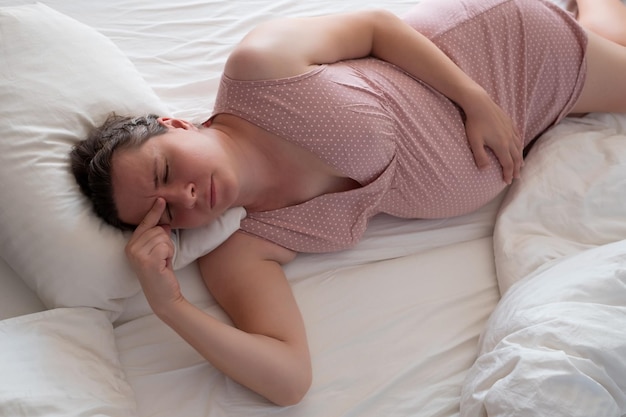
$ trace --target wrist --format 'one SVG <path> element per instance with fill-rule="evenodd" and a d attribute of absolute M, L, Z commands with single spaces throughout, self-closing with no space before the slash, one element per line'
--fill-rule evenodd
<path fill-rule="evenodd" d="M 484 108 L 484 103 L 487 101 L 491 101 L 491 98 L 488 94 L 483 88 L 478 85 L 473 85 L 463 89 L 456 104 L 460 106 L 466 115 L 466 116 L 470 116 L 476 111 L 482 111 Z"/>
<path fill-rule="evenodd" d="M 170 325 L 178 321 L 181 316 L 185 314 L 185 312 L 191 304 L 181 295 L 178 297 L 173 299 L 166 302 L 162 302 L 158 304 L 152 305 L 151 303 L 151 307 L 156 316 L 161 320 L 167 324 Z"/>

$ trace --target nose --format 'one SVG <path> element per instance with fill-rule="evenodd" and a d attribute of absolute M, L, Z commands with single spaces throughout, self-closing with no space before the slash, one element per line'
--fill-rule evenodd
<path fill-rule="evenodd" d="M 189 183 L 183 186 L 174 186 L 166 190 L 163 196 L 168 203 L 174 205 L 178 205 L 186 209 L 190 209 L 194 208 L 197 200 L 197 189 L 194 183 Z"/>

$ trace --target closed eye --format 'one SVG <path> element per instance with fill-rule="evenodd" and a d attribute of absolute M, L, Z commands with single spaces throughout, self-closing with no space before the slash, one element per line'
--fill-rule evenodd
<path fill-rule="evenodd" d="M 167 159 L 165 159 L 164 164 L 164 171 L 162 179 L 162 183 L 163 185 L 167 184 L 169 178 L 170 172 L 170 168 Z M 170 206 L 167 202 L 165 210 L 170 223 L 170 225 L 173 219 L 173 218 Z"/>

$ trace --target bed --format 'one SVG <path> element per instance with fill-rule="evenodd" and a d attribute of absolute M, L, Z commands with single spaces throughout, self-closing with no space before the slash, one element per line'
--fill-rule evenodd
<path fill-rule="evenodd" d="M 216 417 L 227 416 L 336 417 L 605 416 L 626 416 L 626 116 L 611 114 L 595 114 L 569 119 L 543 135 L 528 155 L 522 177 L 493 202 L 475 212 L 451 219 L 410 221 L 380 215 L 373 220 L 363 241 L 354 249 L 333 254 L 301 255 L 285 269 L 305 320 L 315 374 L 311 390 L 300 404 L 279 408 L 223 376 L 153 315 L 124 257 L 125 234 L 102 224 L 92 213 L 67 169 L 69 147 L 110 112 L 157 112 L 201 122 L 211 110 L 224 60 L 235 43 L 256 23 L 280 16 L 315 15 L 381 6 L 402 15 L 416 0 L 357 1 L 353 0 L 260 0 L 222 1 L 174 0 L 169 2 L 49 0 L 42 1 L 0 0 L 0 258 L 0 416 L 156 416 Z M 194 257 L 210 249 L 235 230 L 243 212 L 234 209 L 201 234 L 178 232 L 176 265 L 184 295 L 209 313 L 228 321 L 201 282 Z M 557 4 L 575 13 L 574 3 L 560 0 Z"/>

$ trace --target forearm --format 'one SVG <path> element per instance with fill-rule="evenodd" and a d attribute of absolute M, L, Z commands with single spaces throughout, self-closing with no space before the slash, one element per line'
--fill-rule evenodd
<path fill-rule="evenodd" d="M 186 301 L 182 301 L 176 305 L 158 313 L 159 317 L 175 331 L 215 367 L 234 380 L 279 405 L 290 405 L 298 402 L 309 387 L 311 376 L 310 364 L 307 346 L 295 346 L 268 336 L 248 333 L 222 322 L 209 315 Z"/>
<path fill-rule="evenodd" d="M 374 19 L 373 25 L 371 55 L 391 63 L 401 68 L 416 78 L 426 83 L 446 96 L 465 110 L 471 107 L 475 99 L 486 94 L 483 88 L 481 87 L 459 68 L 453 61 L 430 40 L 397 17 L 389 13 L 381 12 L 380 16 Z"/>
<path fill-rule="evenodd" d="M 524 144 L 512 119 L 493 99 L 489 94 L 429 39 L 392 14 L 384 13 L 372 22 L 371 43 L 371 50 L 370 54 L 393 64 L 434 88 L 457 104 L 465 114 L 465 130 L 477 167 L 487 168 L 491 163 L 485 148 L 489 148 L 495 155 L 502 166 L 503 180 L 509 185 L 513 178 L 519 178 Z"/>

